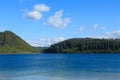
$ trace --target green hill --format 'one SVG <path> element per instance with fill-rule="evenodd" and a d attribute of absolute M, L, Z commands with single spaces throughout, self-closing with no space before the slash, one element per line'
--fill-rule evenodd
<path fill-rule="evenodd" d="M 52 45 L 47 49 L 43 52 L 46 53 L 120 53 L 120 39 L 99 39 L 85 38 L 75 38 L 73 39 L 69 39 L 62 42 L 60 42 L 56 44 Z"/>
<path fill-rule="evenodd" d="M 6 31 L 4 32 L 0 32 L 0 53 L 34 53 L 39 51 L 37 50 L 31 46 L 23 40 L 18 36 L 12 32 L 10 31 Z"/>

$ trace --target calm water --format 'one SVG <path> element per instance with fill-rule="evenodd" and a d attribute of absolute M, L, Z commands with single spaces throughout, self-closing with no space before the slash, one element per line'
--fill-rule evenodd
<path fill-rule="evenodd" d="M 21 55 L 0 55 L 0 80 L 120 80 L 120 54 L 35 54 L 27 55 L 23 54 Z"/>

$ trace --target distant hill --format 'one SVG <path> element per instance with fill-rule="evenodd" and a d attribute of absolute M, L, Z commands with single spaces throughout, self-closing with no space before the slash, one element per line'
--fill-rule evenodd
<path fill-rule="evenodd" d="M 43 53 L 45 49 L 49 48 L 47 47 L 33 47 L 39 51 L 39 53 Z"/>
<path fill-rule="evenodd" d="M 0 32 L 0 53 L 35 53 L 39 51 L 31 46 L 18 36 L 17 35 L 10 31 L 6 31 L 4 32 Z"/>
<path fill-rule="evenodd" d="M 72 38 L 74 39 L 69 39 L 62 42 L 60 42 L 56 44 L 52 45 L 47 49 L 43 52 L 46 53 L 120 53 L 120 39 L 99 39 L 85 38 Z"/>

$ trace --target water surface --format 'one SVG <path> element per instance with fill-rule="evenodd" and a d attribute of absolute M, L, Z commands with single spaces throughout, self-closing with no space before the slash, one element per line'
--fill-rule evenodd
<path fill-rule="evenodd" d="M 21 54 L 23 55 L 18 54 L 16 55 L 0 55 L 0 80 L 38 80 L 120 80 L 120 55 L 118 54 Z"/>

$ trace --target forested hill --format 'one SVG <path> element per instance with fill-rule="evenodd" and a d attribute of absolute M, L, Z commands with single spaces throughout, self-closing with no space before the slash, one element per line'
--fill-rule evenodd
<path fill-rule="evenodd" d="M 43 52 L 45 53 L 120 53 L 120 39 L 99 39 L 85 38 L 75 38 L 73 39 L 69 39 L 59 43 L 52 45 L 47 49 Z"/>
<path fill-rule="evenodd" d="M 12 32 L 10 31 L 6 31 L 4 32 L 0 32 L 0 53 L 30 53 L 37 52 L 39 51 L 28 44 L 18 36 Z"/>

